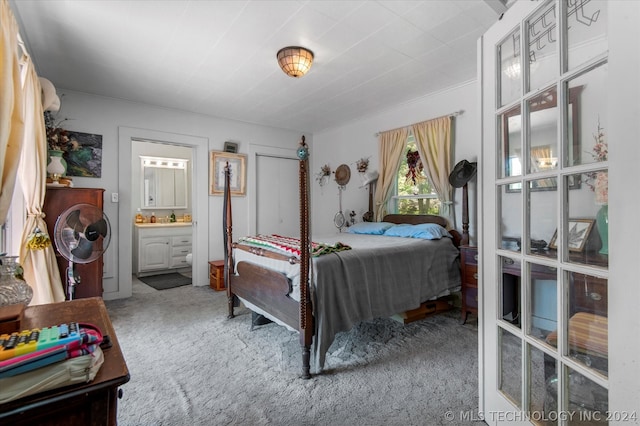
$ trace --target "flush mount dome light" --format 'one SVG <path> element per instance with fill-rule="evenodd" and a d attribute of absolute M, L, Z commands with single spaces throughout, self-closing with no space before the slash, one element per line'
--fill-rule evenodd
<path fill-rule="evenodd" d="M 305 48 L 296 46 L 290 46 L 281 49 L 278 51 L 277 56 L 278 63 L 281 68 L 287 75 L 297 78 L 301 77 L 308 72 L 312 64 L 314 57 L 313 53 L 309 50 Z"/>

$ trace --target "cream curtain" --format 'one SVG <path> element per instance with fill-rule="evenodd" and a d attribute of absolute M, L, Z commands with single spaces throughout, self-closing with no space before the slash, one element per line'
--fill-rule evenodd
<path fill-rule="evenodd" d="M 424 165 L 424 170 L 434 187 L 442 206 L 441 216 L 448 218 L 450 225 L 455 223 L 453 214 L 454 210 L 451 208 L 452 200 L 452 188 L 448 180 L 449 175 L 451 171 L 451 138 L 452 116 L 447 116 L 423 122 L 412 125 L 412 128 L 418 151 Z"/>
<path fill-rule="evenodd" d="M 396 180 L 399 166 L 401 161 L 401 157 L 405 147 L 408 134 L 407 128 L 402 128 L 381 133 L 379 136 L 379 151 L 380 165 L 379 167 L 380 173 L 375 194 L 375 220 L 381 221 L 386 213 L 386 203 L 390 196 Z"/>
<path fill-rule="evenodd" d="M 22 153 L 20 172 L 20 179 L 27 209 L 27 217 L 21 240 L 20 258 L 24 271 L 24 279 L 33 289 L 33 297 L 30 305 L 44 304 L 65 301 L 65 295 L 58 270 L 55 254 L 51 244 L 45 247 L 29 248 L 30 235 L 37 229 L 47 233 L 47 226 L 43 219 L 42 207 L 46 188 L 47 149 L 43 110 L 41 100 L 41 88 L 39 80 L 30 58 L 26 57 L 23 66 L 23 71 L 26 75 L 24 89 L 25 144 Z"/>
<path fill-rule="evenodd" d="M 12 198 L 23 140 L 24 124 L 22 116 L 22 97 L 19 61 L 18 26 L 6 0 L 1 0 L 0 9 L 0 225 L 5 223 Z"/>

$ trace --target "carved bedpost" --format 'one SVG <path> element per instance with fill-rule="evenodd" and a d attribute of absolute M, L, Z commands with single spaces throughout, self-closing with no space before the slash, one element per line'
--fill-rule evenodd
<path fill-rule="evenodd" d="M 459 245 L 469 245 L 469 224 L 468 193 L 468 186 L 466 182 L 463 186 L 462 212 L 462 237 Z"/>
<path fill-rule="evenodd" d="M 309 275 L 310 253 L 309 218 L 309 206 L 308 147 L 305 142 L 305 137 L 303 134 L 297 153 L 299 160 L 300 220 L 300 242 L 301 246 L 300 279 L 300 342 L 303 350 L 302 355 L 302 378 L 308 379 L 311 377 L 310 372 L 310 352 L 313 334 L 313 323 L 312 308 L 310 294 L 310 282 Z"/>
<path fill-rule="evenodd" d="M 234 296 L 231 290 L 230 277 L 234 272 L 234 266 L 232 246 L 233 239 L 232 236 L 232 212 L 231 205 L 230 182 L 231 169 L 227 161 L 224 170 L 225 181 L 224 186 L 223 219 L 223 237 L 225 254 L 224 271 L 224 284 L 226 282 L 228 303 L 228 318 L 234 318 Z"/>

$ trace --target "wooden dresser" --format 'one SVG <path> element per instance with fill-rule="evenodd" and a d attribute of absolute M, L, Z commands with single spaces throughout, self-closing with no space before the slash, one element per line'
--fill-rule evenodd
<path fill-rule="evenodd" d="M 461 256 L 462 282 L 461 286 L 462 296 L 461 322 L 464 324 L 466 321 L 468 312 L 477 315 L 478 307 L 478 247 L 464 245 L 460 246 Z"/>
<path fill-rule="evenodd" d="M 46 215 L 44 219 L 47 225 L 48 231 L 53 243 L 62 284 L 66 295 L 66 271 L 68 267 L 68 260 L 59 254 L 54 239 L 54 231 L 56 220 L 67 208 L 80 203 L 92 204 L 102 210 L 104 189 L 96 188 L 47 187 L 43 207 L 43 211 Z M 76 263 L 74 267 L 76 274 L 81 279 L 80 283 L 76 286 L 74 298 L 102 297 L 103 293 L 102 279 L 103 275 L 103 259 L 101 257 L 91 263 L 83 264 Z"/>

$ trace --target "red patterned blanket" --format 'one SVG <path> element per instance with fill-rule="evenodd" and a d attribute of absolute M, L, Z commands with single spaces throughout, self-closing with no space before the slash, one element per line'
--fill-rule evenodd
<path fill-rule="evenodd" d="M 300 246 L 300 240 L 296 238 L 282 236 L 274 234 L 270 235 L 259 235 L 241 238 L 239 243 L 279 251 L 283 251 L 299 258 L 301 253 Z M 350 246 L 343 244 L 339 242 L 333 245 L 323 243 L 311 242 L 311 257 L 317 257 L 324 254 L 333 253 L 345 250 L 351 250 Z"/>

